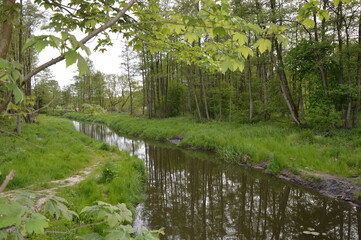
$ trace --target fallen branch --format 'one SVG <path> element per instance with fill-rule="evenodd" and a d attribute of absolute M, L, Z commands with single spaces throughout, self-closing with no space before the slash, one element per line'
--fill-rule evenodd
<path fill-rule="evenodd" d="M 9 174 L 8 174 L 3 182 L 0 187 L 0 193 L 2 193 L 10 181 L 11 181 L 15 174 L 15 170 L 11 170 Z"/>

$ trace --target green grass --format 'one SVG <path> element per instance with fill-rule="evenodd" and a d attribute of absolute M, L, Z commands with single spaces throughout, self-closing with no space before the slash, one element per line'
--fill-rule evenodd
<path fill-rule="evenodd" d="M 0 133 L 0 169 L 1 173 L 0 182 L 2 182 L 8 172 L 13 168 L 16 172 L 15 176 L 8 186 L 7 190 L 24 188 L 34 190 L 44 189 L 54 187 L 49 181 L 59 179 L 64 179 L 75 174 L 92 164 L 100 162 L 86 178 L 76 185 L 57 189 L 57 195 L 68 200 L 69 208 L 79 213 L 83 207 L 93 205 L 95 201 L 103 201 L 111 204 L 124 203 L 134 214 L 136 205 L 144 199 L 143 187 L 147 177 L 144 162 L 136 157 L 132 157 L 126 152 L 121 152 L 116 148 L 96 140 L 77 132 L 73 126 L 70 120 L 40 115 L 38 119 L 38 124 L 23 125 L 23 133 L 18 136 L 29 142 L 25 142 L 13 136 Z M 51 230 L 65 231 L 70 228 L 78 226 L 77 222 L 70 222 L 63 219 L 50 221 Z M 67 235 L 45 235 L 37 236 L 33 239 L 75 239 L 75 232 Z M 1 120 L 0 129 L 13 132 L 14 126 L 10 121 Z M 76 231 L 78 235 L 89 233 L 89 228 Z M 104 226 L 96 226 L 91 229 L 97 232 L 102 232 Z"/>
<path fill-rule="evenodd" d="M 126 153 L 121 153 L 123 156 L 119 162 L 119 159 L 112 160 L 108 160 L 93 173 L 92 176 L 72 187 L 67 187 L 60 190 L 60 195 L 69 201 L 71 208 L 79 211 L 84 207 L 90 205 L 95 201 L 103 201 L 112 204 L 116 204 L 120 202 L 126 204 L 128 208 L 134 212 L 134 207 L 143 200 L 143 187 L 146 180 L 145 167 L 143 161 L 135 157 L 131 157 Z M 108 178 L 103 175 L 109 175 L 109 171 L 112 173 L 112 177 Z"/>
<path fill-rule="evenodd" d="M 97 161 L 111 157 L 110 153 L 106 151 L 100 150 L 101 143 L 96 141 L 77 132 L 76 131 L 69 120 L 44 116 L 40 116 L 37 124 L 24 125 L 22 133 L 18 136 L 26 140 L 25 141 L 6 134 L 0 134 L 0 173 L 1 171 L 0 182 L 4 179 L 6 174 L 12 169 L 16 170 L 16 175 L 8 185 L 8 189 L 12 189 L 23 188 L 35 184 L 39 185 L 53 180 L 66 178 L 74 174 L 78 171 Z M 15 127 L 10 124 L 8 125 L 3 124 L 1 128 L 10 131 Z"/>
<path fill-rule="evenodd" d="M 121 168 L 122 174 L 130 180 L 134 181 L 133 185 L 126 182 L 122 191 L 133 191 L 133 187 L 136 189 L 134 193 L 129 192 L 129 199 L 125 198 L 116 199 L 122 202 L 136 203 L 139 200 L 131 200 L 131 198 L 138 199 L 140 195 L 139 188 L 143 186 L 136 173 L 134 177 L 130 176 L 134 173 L 128 165 L 134 164 L 134 160 L 130 160 L 129 153 L 122 153 L 114 148 L 105 145 L 101 142 L 77 132 L 69 120 L 40 115 L 37 124 L 24 124 L 22 133 L 18 136 L 29 142 L 27 142 L 6 134 L 0 133 L 0 182 L 2 182 L 8 172 L 12 169 L 16 171 L 15 176 L 8 186 L 7 190 L 23 188 L 41 189 L 50 187 L 49 181 L 54 180 L 63 179 L 76 174 L 81 170 L 96 162 L 122 161 L 117 166 Z M 2 122 L 1 129 L 11 132 L 14 126 L 8 122 Z M 73 187 L 78 189 L 80 191 L 80 187 Z M 122 181 L 117 178 L 116 181 Z M 142 164 L 141 160 L 138 164 Z M 115 197 L 111 201 L 115 201 Z"/>
<path fill-rule="evenodd" d="M 303 170 L 349 177 L 361 174 L 361 128 L 349 130 L 337 130 L 332 132 L 327 136 L 315 134 L 312 130 L 299 128 L 292 125 L 272 122 L 264 123 L 244 124 L 232 122 L 210 122 L 202 123 L 186 118 L 150 119 L 136 118 L 123 114 L 103 114 L 95 116 L 91 116 L 79 113 L 66 113 L 65 117 L 81 121 L 89 121 L 104 124 L 122 134 L 132 135 L 136 134 L 149 139 L 162 140 L 178 135 L 182 135 L 186 137 L 179 145 L 183 147 L 189 146 L 198 147 L 217 152 L 224 160 L 233 163 L 242 163 L 247 162 L 256 163 L 265 161 L 269 162 L 269 172 L 276 173 L 287 167 L 296 172 Z"/>

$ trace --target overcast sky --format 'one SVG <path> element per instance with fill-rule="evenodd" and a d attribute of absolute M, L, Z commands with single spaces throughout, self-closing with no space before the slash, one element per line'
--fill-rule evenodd
<path fill-rule="evenodd" d="M 93 61 L 95 69 L 107 74 L 121 74 L 120 64 L 121 60 L 120 56 L 123 49 L 123 43 L 121 35 L 112 34 L 111 37 L 113 41 L 113 46 L 106 48 L 109 50 L 103 53 L 93 51 L 93 49 L 96 45 L 96 39 L 91 40 L 87 45 L 92 51 L 92 53 L 89 58 Z M 76 74 L 76 64 L 75 64 L 67 68 L 66 69 L 65 60 L 64 60 L 54 65 L 49 68 L 58 82 L 61 87 L 74 83 L 73 78 Z M 50 47 L 46 47 L 39 55 L 39 61 L 38 66 L 58 56 L 59 55 L 58 50 L 54 49 Z M 85 36 L 87 36 L 79 31 L 73 33 L 79 41 Z M 37 31 L 34 35 L 49 34 L 41 31 Z M 85 53 L 83 56 L 86 57 Z"/>

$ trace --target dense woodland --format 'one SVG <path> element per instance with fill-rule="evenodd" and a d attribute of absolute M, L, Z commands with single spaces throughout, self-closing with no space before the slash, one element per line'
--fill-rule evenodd
<path fill-rule="evenodd" d="M 2 54 L 1 58 L 20 63 L 19 73 L 23 76 L 29 75 L 38 63 L 37 52 L 48 46 L 59 48 L 68 65 L 77 62 L 80 74 L 74 77 L 74 83 L 61 90 L 50 71 L 31 74 L 29 79 L 12 81 L 20 87 L 13 86 L 3 73 L 0 93 L 2 104 L 1 111 L 6 114 L 22 114 L 31 123 L 31 114 L 24 113 L 56 108 L 80 111 L 98 106 L 106 110 L 158 118 L 170 117 L 189 114 L 200 120 L 228 120 L 246 122 L 290 119 L 298 125 L 305 124 L 318 129 L 327 130 L 341 127 L 348 128 L 357 127 L 360 106 L 361 60 L 361 12 L 360 3 L 356 1 L 339 2 L 326 0 L 320 1 L 250 1 L 234 0 L 229 3 L 223 2 L 217 4 L 211 1 L 160 1 L 140 2 L 137 7 L 143 9 L 133 16 L 127 14 L 118 21 L 122 27 L 112 27 L 111 32 L 121 32 L 126 40 L 125 47 L 119 50 L 119 75 L 104 74 L 93 68 L 91 63 L 65 44 L 76 46 L 73 36 L 63 32 L 77 27 L 87 32 L 94 30 L 101 21 L 100 6 L 91 6 L 90 2 L 79 3 L 73 0 L 68 6 L 58 1 L 19 2 L 16 6 L 16 21 L 7 55 Z M 50 36 L 28 39 L 38 27 L 44 23 L 46 14 L 35 5 L 40 3 L 50 11 L 50 28 L 62 34 L 62 38 Z M 98 50 L 106 52 L 106 46 L 111 44 L 109 35 L 105 32 L 99 40 Z M 90 17 L 91 11 L 99 12 L 99 17 Z M 109 13 L 116 8 L 108 6 Z M 86 46 L 80 44 L 81 48 L 87 52 Z M 4 23 L 2 29 L 4 37 L 5 29 Z M 22 91 L 27 98 L 22 98 Z"/>

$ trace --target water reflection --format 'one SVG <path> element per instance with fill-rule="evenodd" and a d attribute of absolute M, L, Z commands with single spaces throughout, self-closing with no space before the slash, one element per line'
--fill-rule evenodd
<path fill-rule="evenodd" d="M 74 122 L 76 129 L 92 137 L 117 146 L 122 150 L 131 152 L 144 160 L 149 172 L 149 180 L 147 184 L 147 200 L 137 208 L 136 226 L 145 225 L 151 229 L 166 228 L 166 235 L 162 239 L 254 239 L 258 240 L 273 239 L 325 239 L 330 240 L 338 239 L 343 240 L 360 239 L 361 231 L 361 214 L 360 209 L 304 190 L 285 183 L 275 178 L 263 174 L 253 169 L 244 169 L 237 167 L 228 167 L 213 161 L 214 155 L 164 146 L 146 144 L 142 141 L 126 138 L 119 136 L 104 126 L 85 124 Z M 313 231 L 321 234 L 316 236 L 303 233 L 305 231 Z"/>

